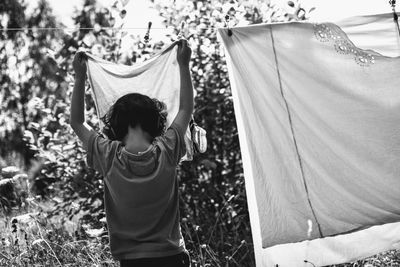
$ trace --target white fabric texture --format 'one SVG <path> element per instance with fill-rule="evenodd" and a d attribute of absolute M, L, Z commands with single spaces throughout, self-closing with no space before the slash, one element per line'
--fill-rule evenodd
<path fill-rule="evenodd" d="M 159 100 L 166 104 L 168 113 L 167 120 L 167 128 L 171 123 L 178 113 L 180 94 L 180 81 L 179 66 L 176 59 L 177 55 L 177 47 L 175 42 L 168 47 L 143 63 L 138 63 L 130 66 L 107 61 L 93 55 L 87 53 L 88 59 L 88 77 L 99 118 L 103 117 L 108 111 L 111 106 L 121 97 L 130 93 L 140 93 Z M 185 137 L 186 148 L 187 152 L 182 160 L 191 160 L 193 155 L 193 149 L 190 131 L 188 128 Z"/>
<path fill-rule="evenodd" d="M 400 38 L 397 27 L 394 22 L 392 13 L 385 14 L 373 15 L 350 17 L 350 18 L 340 20 L 335 22 L 347 35 L 352 42 L 358 47 L 362 49 L 370 49 L 384 55 L 392 57 L 400 56 Z"/>
<path fill-rule="evenodd" d="M 246 182 L 246 186 L 257 266 L 303 266 L 306 259 L 318 266 L 340 263 L 371 255 L 392 248 L 395 243 L 400 241 L 400 222 L 400 202 L 400 58 L 385 56 L 371 50 L 363 50 L 355 46 L 341 28 L 331 23 L 284 23 L 280 24 L 265 24 L 233 28 L 229 37 L 226 29 L 220 29 L 219 33 L 225 47 L 237 121 Z M 346 27 L 353 30 L 364 43 L 373 37 L 361 23 L 360 18 L 346 21 Z M 374 50 L 388 51 L 397 46 L 393 37 L 374 42 Z M 300 242 L 306 240 L 315 240 L 286 245 L 281 244 Z M 359 231 L 375 225 L 383 225 Z"/>

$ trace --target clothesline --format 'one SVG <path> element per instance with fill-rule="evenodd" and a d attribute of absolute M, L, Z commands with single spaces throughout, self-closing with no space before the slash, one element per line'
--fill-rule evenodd
<path fill-rule="evenodd" d="M 0 31 L 9 31 L 30 30 L 79 30 L 146 30 L 149 28 L 145 27 L 129 27 L 125 28 L 105 27 L 91 27 L 77 28 L 57 27 L 27 27 L 25 28 L 1 28 Z M 153 29 L 160 30 L 170 30 L 170 28 L 153 27 L 150 29 L 155 30 Z M 200 27 L 200 29 L 215 29 L 218 27 Z"/>

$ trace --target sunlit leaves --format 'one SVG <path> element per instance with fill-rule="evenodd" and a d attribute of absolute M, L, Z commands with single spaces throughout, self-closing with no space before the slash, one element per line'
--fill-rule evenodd
<path fill-rule="evenodd" d="M 85 162 L 86 154 L 69 125 L 69 107 L 74 78 L 71 63 L 74 53 L 80 48 L 107 60 L 127 64 L 145 61 L 166 44 L 150 37 L 147 44 L 142 37 L 123 29 L 124 21 L 130 15 L 125 10 L 129 0 L 118 0 L 105 7 L 88 0 L 77 12 L 74 18 L 79 31 L 19 31 L 12 35 L 6 32 L 1 35 L 4 40 L 0 43 L 0 57 L 1 85 L 0 142 L 1 152 L 16 150 L 24 153 L 27 165 L 34 158 L 35 166 L 32 175 L 33 192 L 42 197 L 51 200 L 55 206 L 52 215 L 63 215 L 66 220 L 81 212 L 88 213 L 80 220 L 98 231 L 83 233 L 86 239 L 88 234 L 100 235 L 104 226 L 103 181 L 100 175 L 87 167 Z M 180 169 L 182 227 L 188 247 L 196 261 L 213 266 L 244 266 L 253 264 L 250 229 L 247 208 L 241 157 L 232 99 L 224 52 L 217 38 L 217 28 L 225 27 L 225 15 L 229 14 L 230 26 L 307 18 L 297 0 L 287 4 L 290 14 L 282 8 L 261 0 L 253 1 L 212 0 L 204 1 L 168 0 L 154 0 L 155 8 L 165 20 L 165 33 L 169 35 L 170 41 L 176 40 L 179 34 L 188 39 L 193 51 L 191 66 L 196 97 L 194 117 L 197 123 L 207 131 L 208 151 L 203 154 L 195 155 L 193 162 L 185 162 Z M 8 23 L 0 19 L 0 24 L 39 27 L 54 27 L 58 25 L 48 6 L 43 0 L 33 14 L 25 14 L 22 9 L 13 13 L 18 19 L 8 16 Z M 98 120 L 88 85 L 86 91 L 86 121 L 98 131 Z M 121 38 L 130 38 L 132 44 L 125 52 L 121 52 Z M 0 4 L 0 16 L 4 10 L 10 11 L 14 1 L 5 0 L 9 5 Z"/>

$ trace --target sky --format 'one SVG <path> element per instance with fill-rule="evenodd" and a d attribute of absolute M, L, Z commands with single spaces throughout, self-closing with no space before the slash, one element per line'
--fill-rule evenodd
<path fill-rule="evenodd" d="M 387 0 L 299 0 L 302 5 L 305 9 L 309 9 L 315 6 L 315 10 L 310 13 L 310 21 L 323 22 L 329 21 L 334 22 L 352 16 L 366 15 L 384 13 L 391 13 L 391 8 Z M 123 21 L 126 28 L 143 28 L 141 29 L 131 29 L 127 30 L 128 34 L 122 40 L 122 51 L 129 47 L 131 42 L 129 34 L 144 36 L 148 22 L 152 21 L 152 26 L 150 38 L 157 41 L 161 40 L 166 41 L 166 32 L 162 23 L 162 18 L 158 16 L 157 11 L 151 7 L 151 0 L 98 0 L 96 1 L 105 7 L 111 7 L 115 1 L 119 1 L 118 6 L 127 10 L 127 14 Z M 65 26 L 71 28 L 75 28 L 72 18 L 75 8 L 81 9 L 85 0 L 48 0 L 53 9 L 54 14 L 58 17 Z M 282 7 L 288 7 L 287 0 L 264 0 L 269 1 Z M 31 8 L 36 5 L 38 0 L 27 0 Z M 399 6 L 397 11 L 400 11 Z"/>
<path fill-rule="evenodd" d="M 389 13 L 392 11 L 389 4 L 389 0 L 301 0 L 301 2 L 310 7 L 314 6 L 316 8 L 311 14 L 311 19 L 315 21 L 331 21 L 333 22 L 345 18 L 353 16 L 363 15 L 367 15 L 383 13 Z M 286 1 L 279 0 L 281 3 Z"/>
<path fill-rule="evenodd" d="M 149 19 L 154 21 L 154 25 L 161 26 L 161 20 L 158 16 L 157 11 L 156 11 L 150 7 L 151 2 L 148 0 L 118 0 L 121 7 L 123 2 L 127 3 L 124 7 L 127 11 L 127 15 L 125 20 L 127 27 L 146 27 Z M 62 20 L 63 23 L 68 27 L 74 27 L 72 17 L 75 8 L 81 9 L 85 0 L 48 0 L 48 1 L 53 9 L 55 15 Z M 111 7 L 116 0 L 98 0 L 96 1 L 106 7 Z M 37 0 L 30 0 L 28 3 L 32 5 L 36 4 Z"/>
<path fill-rule="evenodd" d="M 311 14 L 311 19 L 315 21 L 335 21 L 343 18 L 360 15 L 383 13 L 391 12 L 391 9 L 388 3 L 388 0 L 301 0 L 301 3 L 307 7 L 317 7 Z M 150 0 L 118 0 L 121 2 L 128 2 L 125 8 L 127 11 L 125 22 L 126 27 L 146 27 L 148 21 L 151 20 L 154 28 L 162 27 L 161 20 L 158 16 L 156 11 L 150 7 L 151 5 Z M 62 0 L 49 0 L 50 3 L 56 15 L 60 18 L 66 26 L 70 27 L 74 26 L 71 18 L 75 7 L 81 8 L 84 0 L 70 0 L 66 1 Z M 97 1 L 107 7 L 112 5 L 117 0 L 99 0 Z M 279 5 L 285 6 L 288 0 L 269 0 Z M 29 3 L 34 3 L 38 0 L 34 1 L 29 1 Z"/>
<path fill-rule="evenodd" d="M 152 21 L 152 26 L 150 36 L 150 38 L 158 41 L 162 40 L 166 41 L 165 31 L 165 27 L 162 23 L 162 18 L 159 16 L 157 11 L 151 7 L 151 3 L 149 0 L 96 0 L 100 5 L 109 8 L 117 1 L 118 1 L 118 8 L 124 9 L 128 12 L 122 21 L 117 12 L 115 15 L 116 19 L 116 26 L 123 22 L 125 26 L 123 28 L 131 28 L 125 30 L 129 33 L 122 38 L 121 47 L 121 52 L 129 50 L 132 40 L 130 34 L 135 35 L 144 36 L 147 30 L 148 22 Z M 66 28 L 77 28 L 73 21 L 72 17 L 74 14 L 76 9 L 80 10 L 83 6 L 84 0 L 48 0 L 53 10 L 54 15 L 64 24 Z M 29 0 L 27 13 L 37 4 L 38 0 Z"/>

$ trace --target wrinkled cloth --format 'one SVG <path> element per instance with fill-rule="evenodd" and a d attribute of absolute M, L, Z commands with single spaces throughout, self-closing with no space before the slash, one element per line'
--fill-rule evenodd
<path fill-rule="evenodd" d="M 335 22 L 347 35 L 352 42 L 358 47 L 362 49 L 370 49 L 384 55 L 392 57 L 400 56 L 400 36 L 396 25 L 393 20 L 393 13 L 387 13 L 385 14 L 371 15 L 350 17 L 350 18 L 340 20 Z"/>
<path fill-rule="evenodd" d="M 385 56 L 371 50 L 363 50 L 354 45 L 341 28 L 332 23 L 282 23 L 278 24 L 263 24 L 233 28 L 231 37 L 225 29 L 219 29 L 220 38 L 225 47 L 239 135 L 257 266 L 304 266 L 304 260 L 308 260 L 318 266 L 339 263 L 370 255 L 388 249 L 400 239 L 400 209 L 400 58 Z M 356 32 L 366 39 L 370 32 L 365 28 Z M 346 27 L 357 28 L 358 19 L 352 26 L 349 19 Z M 394 45 L 386 40 L 381 40 L 380 46 Z M 358 231 L 376 225 L 383 225 L 378 230 L 370 228 L 364 231 Z M 387 232 L 398 234 L 388 239 Z M 304 242 L 286 245 L 281 244 L 300 242 Z M 380 45 L 374 41 L 375 48 Z"/>
<path fill-rule="evenodd" d="M 86 53 L 88 57 L 87 70 L 89 82 L 92 90 L 92 94 L 96 107 L 97 113 L 99 118 L 103 117 L 108 111 L 111 106 L 121 97 L 130 93 L 140 93 L 159 100 L 166 104 L 168 114 L 166 127 L 168 128 L 178 113 L 180 96 L 180 77 L 179 66 L 177 60 L 177 47 L 175 42 L 168 47 L 161 51 L 145 62 L 132 65 L 128 65 L 118 64 L 104 60 L 96 56 Z M 186 150 L 186 154 L 183 160 L 191 160 L 193 156 L 193 147 L 190 130 L 188 128 L 185 135 Z"/>

